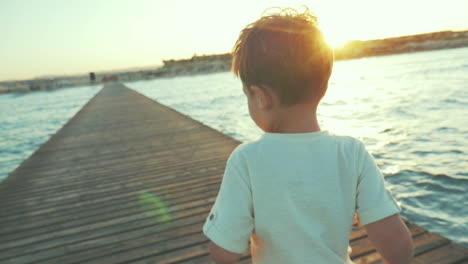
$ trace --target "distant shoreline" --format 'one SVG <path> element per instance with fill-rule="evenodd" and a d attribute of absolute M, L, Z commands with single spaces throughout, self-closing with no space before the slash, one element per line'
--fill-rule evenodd
<path fill-rule="evenodd" d="M 93 73 L 69 77 L 44 78 L 29 80 L 0 82 L 0 94 L 12 92 L 25 92 L 56 89 L 58 88 L 91 85 L 98 85 L 109 82 L 118 81 L 129 82 L 133 81 L 148 80 L 164 77 L 171 77 L 202 74 L 229 71 L 231 65 L 232 57 L 230 53 L 209 55 L 195 56 L 189 59 L 173 60 L 163 60 L 164 64 L 161 68 L 133 71 L 124 71 L 108 73 Z M 383 56 L 387 55 L 456 48 L 468 47 L 468 30 L 463 31 L 446 31 L 382 39 L 362 41 L 349 41 L 342 46 L 335 49 L 335 60 L 343 60 L 375 56 Z M 94 80 L 90 79 L 91 74 L 95 76 Z"/>
<path fill-rule="evenodd" d="M 343 60 L 367 57 L 417 52 L 435 50 L 468 47 L 468 31 L 445 31 L 439 32 L 383 39 L 360 41 L 350 41 L 338 48 L 334 49 L 335 53 L 335 60 Z M 232 59 L 230 52 L 225 54 L 194 56 L 190 59 L 174 60 L 164 60 L 164 65 L 160 70 L 160 75 L 169 77 L 182 75 L 199 74 L 224 71 L 229 71 Z"/>
<path fill-rule="evenodd" d="M 363 57 L 378 56 L 425 51 L 445 49 L 458 48 L 468 46 L 468 30 L 466 31 L 446 31 L 423 34 L 383 39 L 360 41 L 350 41 L 341 47 L 336 49 L 335 50 L 335 56 L 337 60 L 359 58 Z"/>

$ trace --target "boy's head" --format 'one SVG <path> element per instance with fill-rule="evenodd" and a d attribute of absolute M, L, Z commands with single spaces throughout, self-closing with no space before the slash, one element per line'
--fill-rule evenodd
<path fill-rule="evenodd" d="M 240 35 L 234 47 L 233 54 L 232 70 L 242 81 L 247 90 L 253 86 L 270 88 L 277 96 L 283 106 L 288 106 L 305 102 L 309 103 L 313 102 L 317 104 L 326 92 L 328 81 L 331 74 L 333 62 L 333 52 L 326 42 L 318 26 L 316 17 L 307 10 L 301 14 L 290 7 L 273 14 L 267 14 L 241 31 Z"/>

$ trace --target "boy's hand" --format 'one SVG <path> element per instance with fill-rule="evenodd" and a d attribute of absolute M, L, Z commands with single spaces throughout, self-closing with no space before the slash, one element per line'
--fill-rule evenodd
<path fill-rule="evenodd" d="M 228 251 L 218 246 L 214 243 L 210 242 L 209 248 L 211 256 L 215 263 L 220 264 L 228 264 L 235 263 L 239 260 L 242 255 L 243 254 L 239 254 Z"/>
<path fill-rule="evenodd" d="M 409 263 L 413 255 L 413 247 L 411 234 L 406 226 L 398 214 L 396 214 L 391 216 L 369 224 L 365 225 L 369 238 L 378 251 L 384 259 L 383 264 L 405 264 Z"/>

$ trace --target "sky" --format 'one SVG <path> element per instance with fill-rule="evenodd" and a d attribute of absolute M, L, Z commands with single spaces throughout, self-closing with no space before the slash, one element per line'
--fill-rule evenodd
<path fill-rule="evenodd" d="M 468 0 L 310 0 L 305 1 L 283 0 L 238 0 L 234 1 L 214 0 L 35 0 L 0 0 L 0 80 L 28 79 L 37 77 L 55 75 L 86 74 L 90 72 L 157 66 L 162 65 L 162 60 L 188 58 L 196 55 L 223 53 L 230 52 L 241 30 L 248 24 L 256 20 L 266 8 L 275 6 L 299 8 L 304 5 L 317 15 L 322 30 L 333 45 L 337 45 L 347 40 L 365 40 L 446 30 L 468 30 Z"/>

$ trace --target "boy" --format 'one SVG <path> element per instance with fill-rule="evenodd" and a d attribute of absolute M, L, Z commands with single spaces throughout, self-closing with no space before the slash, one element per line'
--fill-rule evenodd
<path fill-rule="evenodd" d="M 357 211 L 370 239 L 387 263 L 403 264 L 408 263 L 412 255 L 412 240 L 407 228 L 399 216 L 399 208 L 391 195 L 385 188 L 383 178 L 374 161 L 361 142 L 353 138 L 336 136 L 320 129 L 316 115 L 317 106 L 325 93 L 333 62 L 333 52 L 326 43 L 317 25 L 316 19 L 307 9 L 303 14 L 291 9 L 283 9 L 278 13 L 264 16 L 243 30 L 234 47 L 232 70 L 242 81 L 251 117 L 265 133 L 256 141 L 241 145 L 234 150 L 228 161 L 219 194 L 203 228 L 205 235 L 211 240 L 210 247 L 212 258 L 218 263 L 235 263 L 249 247 L 250 238 L 253 263 L 273 263 L 292 264 L 316 263 L 320 264 L 351 263 L 348 254 L 348 240 L 355 212 Z"/>

